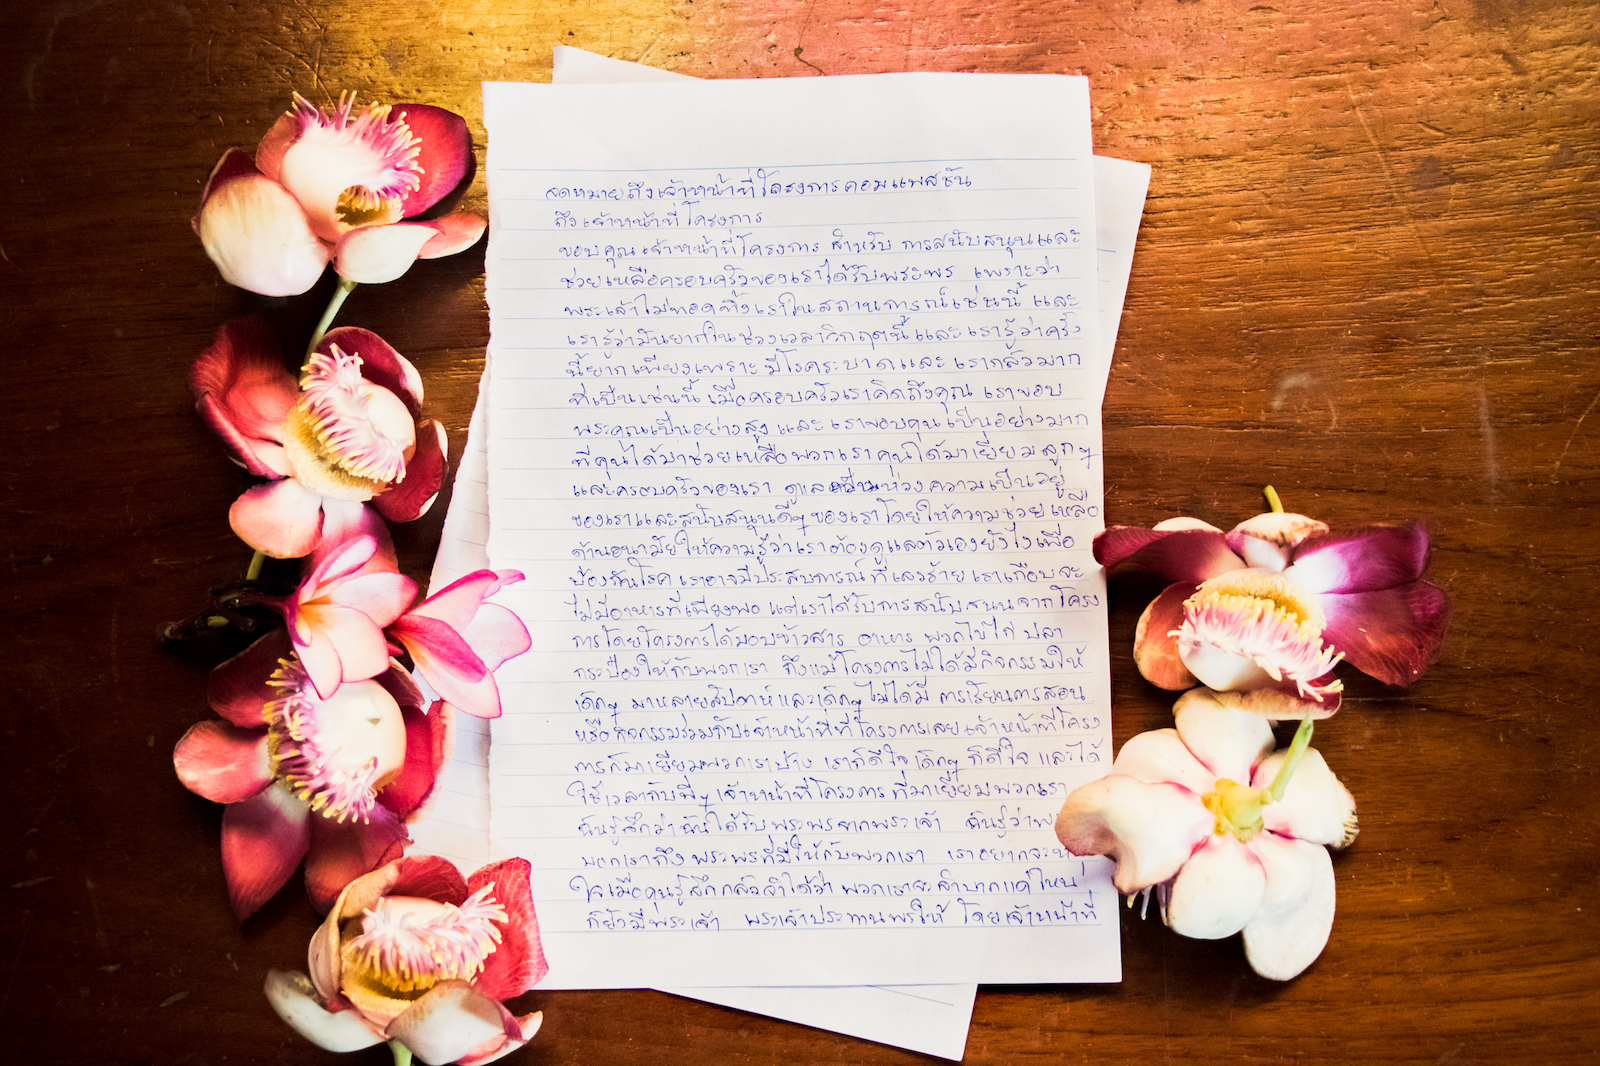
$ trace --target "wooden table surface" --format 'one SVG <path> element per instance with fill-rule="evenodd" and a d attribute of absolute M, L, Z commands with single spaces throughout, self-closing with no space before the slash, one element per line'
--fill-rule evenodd
<path fill-rule="evenodd" d="M 4 370 L 4 768 L 0 788 L 0 1061 L 27 1063 L 387 1063 L 382 1046 L 347 1058 L 319 1052 L 277 1021 L 260 991 L 267 968 L 299 968 L 317 914 L 293 887 L 240 928 L 228 911 L 218 852 L 220 809 L 184 791 L 172 774 L 172 745 L 205 711 L 205 656 L 162 653 L 157 629 L 202 607 L 207 589 L 239 578 L 249 553 L 230 533 L 225 513 L 246 483 L 193 412 L 184 372 L 226 317 L 264 309 L 283 336 L 304 338 L 332 282 L 299 300 L 265 300 L 221 283 L 188 226 L 204 179 L 225 146 L 254 144 L 297 89 L 323 105 L 339 93 L 442 104 L 466 115 L 482 148 L 480 79 L 548 80 L 554 42 L 706 77 L 809 76 L 908 70 L 1084 73 L 1091 81 L 1097 151 L 1152 164 L 1153 178 L 1104 411 L 1108 521 L 1137 525 L 1190 513 L 1227 527 L 1258 510 L 1262 483 L 1334 525 L 1422 517 L 1434 535 L 1430 576 L 1453 596 L 1456 615 L 1439 663 L 1407 691 L 1348 675 L 1345 707 L 1316 738 L 1361 805 L 1361 839 L 1337 860 L 1339 913 L 1327 951 L 1292 984 L 1255 978 L 1237 942 L 1183 941 L 1152 920 L 1124 919 L 1122 984 L 981 989 L 965 1058 L 970 1063 L 1588 1062 L 1600 1060 L 1600 772 L 1596 618 L 1600 509 L 1600 4 L 1562 0 L 1198 0 L 869 2 L 865 0 L 568 0 L 236 4 L 219 0 L 13 0 L 0 15 L 0 68 L 10 117 L 0 144 L 0 349 Z M 911 1063 L 922 1056 L 652 992 L 531 993 L 514 1005 L 546 1010 L 545 1031 L 511 1063 Z M 352 296 L 340 321 L 376 328 L 416 361 L 459 455 L 487 337 L 481 248 Z M 1117 741 L 1167 722 L 1171 698 L 1141 681 L 1125 653 L 1146 586 L 1116 584 L 1112 612 Z M 445 508 L 396 533 L 407 570 L 425 576 Z"/>

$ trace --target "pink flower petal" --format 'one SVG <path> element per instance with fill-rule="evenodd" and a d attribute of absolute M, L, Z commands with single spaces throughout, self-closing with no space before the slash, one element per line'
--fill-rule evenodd
<path fill-rule="evenodd" d="M 385 1040 L 384 1035 L 369 1026 L 359 1011 L 349 1010 L 330 1012 L 317 1000 L 314 987 L 305 974 L 270 970 L 265 983 L 265 992 L 269 1002 L 282 1020 L 308 1041 L 326 1050 L 337 1052 L 350 1052 L 370 1047 Z"/>
<path fill-rule="evenodd" d="M 1274 980 L 1287 981 L 1305 970 L 1319 956 L 1330 935 L 1335 911 L 1335 877 L 1326 848 L 1303 841 L 1286 840 L 1265 832 L 1254 838 L 1248 846 L 1261 862 L 1266 874 L 1266 887 L 1261 908 L 1242 929 L 1246 957 L 1257 974 Z"/>
<path fill-rule="evenodd" d="M 249 799 L 228 805 L 224 810 L 222 825 L 222 860 L 234 912 L 241 921 L 250 916 L 282 887 L 306 853 L 309 841 L 310 812 L 306 805 L 281 786 L 273 785 Z"/>
<path fill-rule="evenodd" d="M 1212 776 L 1213 781 L 1225 778 L 1240 783 L 1249 783 L 1253 769 L 1275 745 L 1272 729 L 1265 718 L 1230 708 L 1222 703 L 1208 689 L 1193 689 L 1180 697 L 1174 707 L 1176 732 L 1187 747 Z"/>
<path fill-rule="evenodd" d="M 1416 580 L 1423 572 L 1428 552 L 1428 533 L 1415 523 L 1401 526 L 1374 526 L 1334 531 L 1310 538 L 1296 548 L 1288 576 L 1313 593 L 1342 593 L 1367 592 L 1389 588 Z"/>
<path fill-rule="evenodd" d="M 1265 892 L 1266 876 L 1262 863 L 1252 851 L 1230 834 L 1219 835 L 1211 834 L 1183 866 L 1174 879 L 1163 916 L 1170 928 L 1182 935 L 1197 939 L 1218 939 L 1238 933 L 1260 909 Z"/>
<path fill-rule="evenodd" d="M 338 544 L 363 536 L 370 537 L 375 541 L 376 550 L 356 573 L 398 570 L 397 558 L 388 528 L 378 511 L 370 504 L 324 498 L 322 502 L 323 514 L 322 535 L 323 541 Z"/>
<path fill-rule="evenodd" d="M 497 604 L 485 603 L 463 634 L 489 670 L 493 671 L 506 661 L 527 651 L 531 646 L 531 638 L 520 618 L 512 610 Z"/>
<path fill-rule="evenodd" d="M 288 657 L 292 651 L 287 631 L 275 629 L 211 671 L 207 686 L 207 698 L 213 710 L 237 726 L 264 730 L 266 725 L 263 710 L 265 703 L 277 697 L 278 692 L 267 682 L 282 660 Z"/>
<path fill-rule="evenodd" d="M 397 776 L 378 790 L 378 801 L 405 821 L 427 801 L 436 785 L 438 775 L 448 754 L 448 710 L 442 716 L 426 714 L 418 706 L 402 705 L 401 710 L 406 732 L 405 761 Z"/>
<path fill-rule="evenodd" d="M 265 733 L 261 728 L 243 729 L 228 722 L 214 719 L 198 723 L 190 728 L 174 749 L 174 763 L 177 774 L 184 785 L 195 793 L 215 802 L 227 804 L 240 802 L 253 796 L 272 782 L 272 774 Z"/>
<path fill-rule="evenodd" d="M 435 1066 L 453 1062 L 489 1041 L 508 1038 L 506 1031 L 509 1015 L 499 1003 L 462 981 L 444 981 L 437 984 L 392 1021 L 387 1030 L 389 1037 L 404 1044 L 423 1062 Z M 520 1038 L 520 1028 L 513 1017 L 510 1022 Z"/>
<path fill-rule="evenodd" d="M 471 622 L 484 601 L 503 585 L 522 578 L 521 572 L 505 571 L 500 573 L 515 576 L 504 578 L 493 570 L 481 569 L 463 576 L 427 598 L 408 613 L 412 616 L 422 616 L 440 620 L 456 630 L 464 630 Z"/>
<path fill-rule="evenodd" d="M 350 820 L 341 823 L 330 818 L 318 816 L 311 819 L 311 843 L 306 862 L 306 882 L 309 895 L 319 911 L 327 911 L 345 885 L 360 876 L 398 858 L 410 842 L 409 834 L 397 816 L 380 804 L 372 809 L 369 823 Z"/>
<path fill-rule="evenodd" d="M 522 1035 L 518 1038 L 507 1037 L 502 1043 L 491 1039 L 456 1060 L 462 1066 L 486 1066 L 523 1046 L 534 1037 L 542 1025 L 542 1012 L 533 1012 L 516 1019 Z"/>
<path fill-rule="evenodd" d="M 1156 573 L 1169 581 L 1200 583 L 1221 573 L 1245 567 L 1245 563 L 1227 545 L 1224 534 L 1212 529 L 1149 530 L 1135 527 L 1113 526 L 1096 535 L 1093 544 L 1094 557 L 1112 574 L 1133 571 Z"/>
<path fill-rule="evenodd" d="M 1187 789 L 1197 797 L 1214 789 L 1217 776 L 1196 758 L 1195 754 L 1185 745 L 1175 729 L 1168 728 L 1143 732 L 1129 739 L 1117 754 L 1111 770 L 1112 774 L 1129 776 L 1147 783 L 1174 783 Z"/>
<path fill-rule="evenodd" d="M 369 225 L 350 230 L 339 239 L 334 253 L 334 267 L 343 279 L 366 284 L 380 284 L 395 280 L 406 273 L 416 260 L 421 249 L 435 234 L 435 230 L 426 223 L 397 223 L 386 225 Z"/>
<path fill-rule="evenodd" d="M 405 646 L 412 655 L 422 673 L 442 696 L 453 698 L 435 683 L 435 677 L 447 684 L 456 679 L 468 683 L 482 680 L 488 672 L 482 661 L 457 630 L 443 621 L 412 613 L 396 621 L 389 629 L 390 636 Z"/>
<path fill-rule="evenodd" d="M 311 570 L 300 586 L 299 600 L 303 603 L 326 595 L 327 587 L 339 579 L 359 572 L 377 551 L 377 539 L 369 536 L 358 536 L 347 541 L 324 537 L 311 561 Z"/>
<path fill-rule="evenodd" d="M 1347 661 L 1368 675 L 1390 684 L 1406 685 L 1424 672 L 1439 655 L 1450 614 L 1449 602 L 1443 591 L 1425 582 L 1417 581 L 1393 588 L 1368 592 L 1320 595 L 1316 598 L 1327 619 L 1322 639 L 1344 654 Z"/>
<path fill-rule="evenodd" d="M 477 215 L 466 212 L 457 212 L 426 223 L 435 229 L 434 234 L 423 246 L 418 255 L 419 259 L 435 259 L 459 253 L 476 244 L 486 230 L 486 220 Z"/>
<path fill-rule="evenodd" d="M 448 444 L 444 428 L 437 420 L 430 419 L 418 425 L 416 449 L 408 461 L 405 479 L 376 496 L 372 502 L 384 516 L 393 522 L 407 522 L 417 519 L 427 512 L 437 497 L 448 469 Z"/>
<path fill-rule="evenodd" d="M 282 477 L 290 472 L 280 433 L 286 416 L 298 400 L 296 384 L 285 368 L 275 334 L 261 317 L 249 316 L 228 321 L 219 330 L 211 345 L 197 358 L 190 371 L 189 386 L 195 398 L 197 411 L 222 441 L 233 459 L 251 473 L 264 477 Z"/>
<path fill-rule="evenodd" d="M 1176 638 L 1170 635 L 1184 623 L 1183 603 L 1198 587 L 1185 581 L 1169 586 L 1145 608 L 1137 624 L 1134 645 L 1134 658 L 1142 676 L 1159 687 L 1170 690 L 1179 690 L 1192 687 L 1199 682 L 1184 664 Z"/>
<path fill-rule="evenodd" d="M 467 889 L 474 892 L 486 884 L 494 883 L 493 896 L 507 911 L 507 921 L 498 924 L 503 936 L 502 944 L 485 962 L 485 967 L 473 984 L 485 994 L 497 1000 L 511 998 L 534 987 L 549 971 L 543 951 L 530 883 L 531 868 L 526 859 L 513 858 L 481 868 L 468 878 Z"/>
<path fill-rule="evenodd" d="M 1272 832 L 1322 845 L 1344 847 L 1354 840 L 1357 832 L 1356 806 L 1352 795 L 1331 770 L 1318 750 L 1310 747 L 1298 765 L 1281 801 L 1268 805 L 1263 811 L 1263 825 Z M 1277 752 L 1265 759 L 1256 770 L 1251 784 L 1259 789 L 1270 786 L 1285 758 L 1285 752 Z"/>
<path fill-rule="evenodd" d="M 1173 783 L 1150 784 L 1116 773 L 1079 787 L 1070 794 L 1056 820 L 1056 832 L 1064 847 L 1075 855 L 1107 855 L 1118 862 L 1113 881 L 1119 892 L 1130 893 L 1171 878 L 1188 859 L 1196 847 L 1213 833 L 1214 818 L 1191 792 Z"/>
<path fill-rule="evenodd" d="M 407 218 L 420 214 L 441 201 L 474 173 L 476 162 L 467 125 L 462 117 L 445 109 L 425 104 L 406 103 L 394 105 L 394 113 L 402 117 L 419 143 L 420 150 L 417 161 L 422 170 L 420 187 L 405 194 L 402 200 L 402 215 Z"/>
<path fill-rule="evenodd" d="M 297 558 L 310 553 L 319 541 L 321 525 L 321 496 L 306 489 L 291 477 L 248 488 L 230 508 L 229 519 L 234 532 L 251 547 L 275 558 Z"/>
<path fill-rule="evenodd" d="M 346 678 L 340 644 L 336 642 L 330 630 L 330 621 L 323 616 L 331 612 L 327 607 L 299 613 L 306 633 L 296 632 L 294 637 L 296 653 L 319 697 L 324 700 L 331 698 Z M 362 614 L 351 611 L 351 615 L 364 619 Z M 360 680 L 353 676 L 348 680 Z"/>
<path fill-rule="evenodd" d="M 340 607 L 358 610 L 380 628 L 388 625 L 400 617 L 416 598 L 416 583 L 407 576 L 394 572 L 370 572 L 341 581 L 330 591 L 329 599 Z"/>
<path fill-rule="evenodd" d="M 294 296 L 308 291 L 321 275 L 333 252 L 313 231 L 304 211 L 294 197 L 276 182 L 260 174 L 240 174 L 227 181 L 214 184 L 194 223 L 203 247 L 227 283 L 266 296 Z"/>
<path fill-rule="evenodd" d="M 420 412 L 424 397 L 424 388 L 421 376 L 413 364 L 376 333 L 360 327 L 345 326 L 330 330 L 316 348 L 318 352 L 329 354 L 335 344 L 343 353 L 359 355 L 362 361 L 361 375 L 367 381 L 387 389 L 401 399 L 415 418 Z"/>
<path fill-rule="evenodd" d="M 424 898 L 459 906 L 472 891 L 456 866 L 449 860 L 435 855 L 408 855 L 397 863 L 395 880 L 384 894 Z"/>

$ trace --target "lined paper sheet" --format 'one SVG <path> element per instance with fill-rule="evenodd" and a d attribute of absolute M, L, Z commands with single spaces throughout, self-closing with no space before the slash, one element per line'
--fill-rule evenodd
<path fill-rule="evenodd" d="M 490 419 L 491 558 L 545 577 L 508 591 L 544 649 L 505 680 L 518 708 L 496 723 L 491 758 L 493 844 L 534 857 L 553 979 L 564 986 L 716 981 L 839 984 L 975 979 L 986 956 L 997 980 L 1082 980 L 1115 975 L 1115 909 L 1099 865 L 1061 858 L 1047 829 L 1062 795 L 1106 758 L 1103 612 L 1087 543 L 1098 523 L 1098 383 L 1082 372 L 1096 358 L 1093 226 L 1084 87 L 1071 79 L 899 77 L 667 88 L 485 87 L 493 210 L 491 293 L 495 379 Z M 710 151 L 674 125 L 709 108 L 741 136 Z M 722 286 L 715 308 L 683 289 Z M 814 119 L 856 113 L 856 130 Z M 553 157 L 565 172 L 528 170 Z"/>

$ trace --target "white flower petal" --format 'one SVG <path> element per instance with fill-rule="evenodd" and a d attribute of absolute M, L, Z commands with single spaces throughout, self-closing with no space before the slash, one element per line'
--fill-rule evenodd
<path fill-rule="evenodd" d="M 1220 939 L 1240 931 L 1258 912 L 1265 894 L 1266 876 L 1261 861 L 1244 845 L 1230 834 L 1209 836 L 1204 845 L 1183 865 L 1173 882 L 1164 916 L 1167 925 L 1182 935 L 1198 939 Z"/>
<path fill-rule="evenodd" d="M 1118 753 L 1112 767 L 1112 773 L 1130 776 L 1146 783 L 1172 782 L 1181 785 L 1197 795 L 1212 791 L 1217 777 L 1202 764 L 1180 738 L 1176 730 L 1170 728 L 1143 732 L 1129 739 Z"/>
<path fill-rule="evenodd" d="M 1214 827 L 1214 817 L 1192 793 L 1178 785 L 1145 783 L 1124 775 L 1114 774 L 1074 789 L 1057 817 L 1056 832 L 1064 847 L 1075 855 L 1108 855 L 1118 862 L 1113 882 L 1119 892 L 1130 893 L 1171 878 Z"/>
<path fill-rule="evenodd" d="M 1320 954 L 1329 937 L 1335 911 L 1335 879 L 1327 848 L 1304 841 L 1289 840 L 1268 832 L 1260 834 L 1248 845 L 1266 870 L 1267 888 L 1260 910 L 1242 929 L 1247 960 L 1259 975 L 1276 980 L 1289 980 L 1306 969 Z"/>
<path fill-rule="evenodd" d="M 307 291 L 321 275 L 331 255 L 331 248 L 316 237 L 298 203 L 284 188 L 264 176 L 250 173 L 227 182 L 210 195 L 202 206 L 197 219 L 197 229 L 204 248 L 226 282 L 266 296 L 293 296 Z"/>
<path fill-rule="evenodd" d="M 1354 840 L 1357 830 L 1355 802 L 1351 794 L 1328 767 L 1324 758 L 1315 748 L 1308 748 L 1280 802 L 1269 804 L 1263 811 L 1264 826 L 1270 831 L 1319 845 L 1345 846 Z M 1256 787 L 1265 788 L 1271 785 L 1285 757 L 1285 751 L 1279 751 L 1265 759 L 1257 769 L 1252 784 Z"/>
<path fill-rule="evenodd" d="M 303 1037 L 320 1047 L 335 1052 L 357 1051 L 383 1042 L 384 1038 L 369 1027 L 357 1010 L 329 1012 L 316 1000 L 310 980 L 302 973 L 270 970 L 265 983 L 265 994 L 278 1015 Z"/>
<path fill-rule="evenodd" d="M 409 1047 L 416 1057 L 431 1066 L 453 1062 L 498 1034 L 506 1035 L 500 1005 L 462 981 L 448 981 L 437 984 L 389 1024 L 388 1035 Z"/>
<path fill-rule="evenodd" d="M 1252 769 L 1274 746 L 1273 730 L 1265 718 L 1225 705 L 1208 689 L 1198 688 L 1184 693 L 1173 706 L 1177 734 L 1188 749 L 1211 773 L 1213 781 L 1225 778 L 1240 783 L 1249 783 Z"/>

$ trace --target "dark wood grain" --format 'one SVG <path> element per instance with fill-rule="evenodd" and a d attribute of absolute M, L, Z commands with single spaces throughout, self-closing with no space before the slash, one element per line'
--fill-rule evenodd
<path fill-rule="evenodd" d="M 218 853 L 220 809 L 185 792 L 171 772 L 171 746 L 204 708 L 205 657 L 161 653 L 157 628 L 202 607 L 207 588 L 237 579 L 249 555 L 227 529 L 226 507 L 247 484 L 193 414 L 184 371 L 226 317 L 263 309 L 289 344 L 305 336 L 324 296 L 267 301 L 221 283 L 188 228 L 203 180 L 225 146 L 254 143 L 297 89 L 324 103 L 341 91 L 445 105 L 466 114 L 482 145 L 480 79 L 545 80 L 558 41 L 703 77 L 798 76 L 920 69 L 1086 73 L 1092 81 L 1097 151 L 1152 163 L 1154 176 L 1105 409 L 1108 520 L 1140 525 L 1185 512 L 1227 526 L 1259 509 L 1259 486 L 1271 481 L 1294 508 L 1339 524 L 1421 517 L 1433 533 L 1432 577 L 1454 596 L 1456 617 L 1439 664 L 1406 691 L 1349 676 L 1345 708 L 1316 739 L 1361 804 L 1362 837 L 1336 860 L 1340 911 L 1328 949 L 1308 973 L 1284 986 L 1252 976 L 1236 942 L 1188 942 L 1137 916 L 1124 919 L 1125 978 L 1119 986 L 982 989 L 966 1055 L 968 1063 L 1590 1062 L 1600 1060 L 1600 771 L 1596 676 L 1600 531 L 1600 5 L 1559 0 L 997 2 L 742 0 L 499 4 L 487 0 L 239 5 L 213 0 L 17 0 L 0 14 L 8 129 L 0 142 L 0 349 L 4 354 L 4 768 L 0 795 L 0 1061 L 27 1063 L 335 1063 L 278 1022 L 259 991 L 266 968 L 298 968 L 317 915 L 290 890 L 240 928 L 227 909 Z M 548 1021 L 522 1063 L 911 1063 L 921 1056 L 642 990 L 527 995 Z M 422 265 L 388 287 L 357 290 L 341 320 L 375 328 L 415 361 L 459 453 L 487 338 L 481 251 Z M 1114 585 L 1116 740 L 1165 723 L 1171 699 L 1142 682 L 1124 653 L 1147 585 Z M 398 536 L 405 567 L 426 573 L 444 502 Z M 385 1063 L 381 1047 L 343 1061 Z"/>

